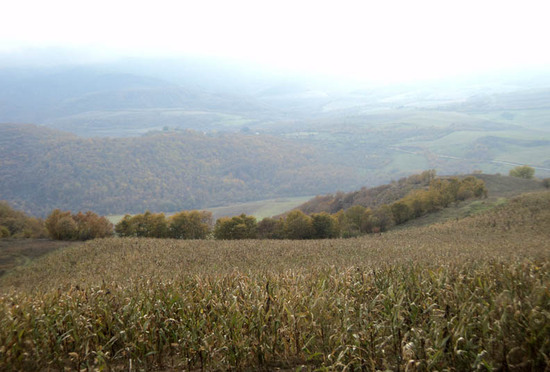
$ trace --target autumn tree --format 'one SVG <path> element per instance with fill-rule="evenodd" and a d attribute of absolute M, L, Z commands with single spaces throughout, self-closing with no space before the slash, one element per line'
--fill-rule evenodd
<path fill-rule="evenodd" d="M 136 236 L 135 226 L 134 225 L 132 220 L 132 216 L 128 214 L 126 214 L 115 226 L 115 231 L 118 236 L 123 237 L 131 237 Z"/>
<path fill-rule="evenodd" d="M 74 240 L 78 237 L 77 228 L 77 224 L 73 219 L 70 211 L 62 211 L 59 209 L 54 209 L 50 214 L 45 221 L 45 225 L 48 232 L 51 238 L 55 240 Z"/>
<path fill-rule="evenodd" d="M 148 237 L 155 238 L 164 238 L 168 237 L 168 225 L 164 213 L 156 214 L 152 213 L 149 211 L 144 212 L 146 213 L 132 216 L 125 216 L 114 229 L 122 236 Z"/>
<path fill-rule="evenodd" d="M 50 213 L 45 222 L 45 225 L 51 238 L 57 240 L 86 240 L 111 236 L 113 233 L 113 226 L 105 217 L 101 217 L 90 211 L 84 213 L 80 212 L 73 216 L 70 211 L 63 211 L 56 209 Z"/>
<path fill-rule="evenodd" d="M 284 232 L 285 238 L 290 239 L 309 239 L 313 238 L 314 233 L 314 229 L 312 223 L 311 217 L 310 217 L 299 210 L 292 210 L 287 216 L 285 220 L 284 228 Z"/>
<path fill-rule="evenodd" d="M 0 234 L 1 237 L 23 238 L 44 238 L 48 235 L 44 225 L 44 221 L 40 219 L 28 216 L 24 212 L 13 209 L 6 201 L 0 201 L 0 230 L 3 230 Z"/>
<path fill-rule="evenodd" d="M 223 217 L 217 220 L 214 229 L 214 237 L 219 240 L 251 239 L 255 239 L 257 236 L 257 225 L 256 218 L 252 216 L 248 216 L 242 213 L 240 216 L 228 217 Z"/>
<path fill-rule="evenodd" d="M 453 189 L 450 185 L 448 180 L 438 178 L 431 181 L 429 188 L 429 192 L 431 193 L 432 203 L 434 209 L 441 208 L 445 208 L 449 206 L 452 202 L 456 200 L 456 194 Z"/>
<path fill-rule="evenodd" d="M 472 176 L 469 176 L 461 180 L 460 184 L 459 189 L 456 196 L 457 200 L 465 200 L 474 197 L 478 198 L 487 196 L 487 190 L 484 181 L 476 178 Z"/>
<path fill-rule="evenodd" d="M 111 222 L 104 217 L 96 214 L 90 211 L 88 211 L 85 213 L 80 212 L 76 215 L 72 216 L 73 220 L 77 223 L 78 240 L 87 240 L 97 238 L 101 238 L 108 237 L 113 235 L 113 226 Z"/>
<path fill-rule="evenodd" d="M 373 211 L 372 218 L 373 230 L 382 232 L 386 231 L 395 225 L 395 223 L 391 209 L 388 205 L 383 205 Z"/>
<path fill-rule="evenodd" d="M 176 239 L 205 239 L 210 232 L 212 224 L 212 213 L 207 211 L 184 211 L 174 215 L 169 218 L 169 237 Z"/>
<path fill-rule="evenodd" d="M 269 217 L 267 217 L 260 221 L 257 225 L 257 232 L 258 238 L 263 239 L 284 239 L 284 220 L 281 218 L 277 219 Z"/>
<path fill-rule="evenodd" d="M 406 202 L 401 200 L 391 204 L 390 208 L 395 222 L 397 224 L 401 224 L 407 221 L 412 218 L 413 214 L 413 212 L 409 206 Z"/>
<path fill-rule="evenodd" d="M 320 213 L 311 215 L 311 222 L 313 229 L 313 239 L 325 239 L 338 238 L 340 235 L 340 231 L 338 221 L 335 217 L 325 212 Z"/>
<path fill-rule="evenodd" d="M 526 179 L 531 179 L 533 178 L 535 173 L 535 169 L 529 166 L 525 165 L 521 166 L 518 166 L 510 170 L 509 173 L 510 176 L 515 177 Z"/>
<path fill-rule="evenodd" d="M 408 206 L 410 209 L 411 214 L 411 218 L 417 218 L 427 213 L 430 209 L 430 202 L 428 194 L 428 191 L 424 190 L 415 190 L 406 196 L 403 200 Z"/>
<path fill-rule="evenodd" d="M 363 223 L 364 215 L 366 208 L 360 205 L 354 205 L 346 210 L 343 215 L 343 224 L 346 228 L 347 232 L 350 236 L 357 235 L 362 232 L 362 227 Z"/>

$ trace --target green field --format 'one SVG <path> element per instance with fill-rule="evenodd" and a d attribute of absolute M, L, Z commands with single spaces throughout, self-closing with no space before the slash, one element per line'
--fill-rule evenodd
<path fill-rule="evenodd" d="M 489 210 L 463 219 L 353 239 L 298 241 L 186 241 L 147 239 L 103 239 L 61 249 L 34 261 L 31 265 L 12 269 L 0 279 L 0 370 L 277 370 L 537 370 L 550 369 L 550 294 L 550 192 L 540 192 L 518 197 Z"/>

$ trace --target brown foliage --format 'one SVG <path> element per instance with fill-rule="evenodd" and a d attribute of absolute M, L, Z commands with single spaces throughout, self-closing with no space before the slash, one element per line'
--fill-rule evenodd
<path fill-rule="evenodd" d="M 84 213 L 80 212 L 74 216 L 70 211 L 63 211 L 56 209 L 50 213 L 45 222 L 45 225 L 51 238 L 57 240 L 87 240 L 108 237 L 113 235 L 113 226 L 105 217 L 101 217 L 90 211 Z"/>
<path fill-rule="evenodd" d="M 47 235 L 43 220 L 27 216 L 24 212 L 15 210 L 5 201 L 0 201 L 0 238 L 5 238 L 9 237 L 18 238 L 45 238 Z"/>

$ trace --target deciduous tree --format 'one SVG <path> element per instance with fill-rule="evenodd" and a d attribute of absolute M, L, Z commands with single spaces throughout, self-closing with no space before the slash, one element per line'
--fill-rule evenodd
<path fill-rule="evenodd" d="M 169 220 L 169 237 L 177 239 L 205 239 L 208 235 L 211 229 L 212 221 L 212 212 L 202 211 L 200 212 L 195 210 L 193 211 L 184 211 L 171 216 Z"/>
<path fill-rule="evenodd" d="M 535 173 L 535 169 L 529 166 L 525 165 L 521 166 L 519 166 L 514 168 L 510 170 L 509 175 L 513 177 L 516 177 L 526 179 L 531 179 L 533 178 Z"/>
<path fill-rule="evenodd" d="M 340 235 L 340 231 L 339 227 L 338 220 L 334 217 L 325 212 L 321 212 L 323 213 L 313 214 L 311 218 L 313 230 L 313 239 L 325 239 L 338 238 Z"/>
<path fill-rule="evenodd" d="M 314 232 L 312 221 L 310 217 L 299 210 L 292 210 L 287 216 L 285 220 L 284 230 L 285 238 L 290 239 L 309 239 L 313 238 Z"/>
<path fill-rule="evenodd" d="M 214 230 L 214 238 L 221 240 L 250 239 L 257 238 L 257 223 L 255 217 L 242 214 L 240 216 L 228 217 L 223 217 L 217 220 Z"/>

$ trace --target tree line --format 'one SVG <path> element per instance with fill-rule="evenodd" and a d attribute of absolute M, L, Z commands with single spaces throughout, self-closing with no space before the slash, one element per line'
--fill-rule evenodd
<path fill-rule="evenodd" d="M 186 239 L 201 239 L 212 238 L 220 240 L 249 239 L 323 239 L 358 236 L 364 234 L 382 232 L 386 231 L 392 227 L 429 213 L 448 207 L 451 203 L 472 198 L 479 198 L 488 195 L 484 182 L 472 176 L 461 179 L 456 177 L 432 179 L 427 189 L 414 190 L 406 196 L 390 204 L 385 204 L 373 209 L 359 205 L 355 205 L 332 214 L 326 212 L 307 214 L 299 210 L 294 210 L 279 218 L 265 218 L 258 222 L 255 217 L 244 214 L 232 217 L 223 217 L 212 223 L 212 213 L 204 211 L 181 212 L 168 218 L 162 213 L 157 214 L 149 212 L 132 216 L 126 215 L 115 227 L 116 233 L 120 236 Z"/>
<path fill-rule="evenodd" d="M 44 226 L 44 221 L 38 218 L 31 217 L 25 214 L 24 212 L 13 209 L 6 201 L 0 201 L 0 238 L 43 238 L 47 237 L 47 232 Z"/>
<path fill-rule="evenodd" d="M 183 211 L 167 217 L 165 214 L 147 211 L 143 214 L 125 215 L 115 226 L 105 218 L 91 212 L 73 214 L 69 211 L 54 210 L 44 221 L 27 217 L 21 212 L 14 211 L 5 203 L 0 203 L 0 237 L 36 237 L 45 236 L 45 230 L 52 239 L 63 240 L 86 240 L 116 235 L 122 237 L 139 237 L 185 239 L 214 239 L 223 240 L 246 239 L 318 239 L 343 238 L 387 231 L 392 227 L 446 207 L 455 202 L 472 198 L 479 198 L 487 195 L 487 190 L 483 181 L 472 176 L 464 177 L 435 178 L 430 174 L 422 174 L 422 183 L 428 177 L 432 178 L 427 187 L 420 189 L 414 189 L 405 196 L 391 203 L 382 204 L 374 208 L 367 207 L 357 204 L 352 205 L 335 213 L 324 212 L 307 214 L 298 209 L 294 210 L 283 216 L 265 218 L 258 222 L 255 217 L 243 214 L 232 217 L 223 217 L 213 221 L 212 213 L 208 211 Z"/>

